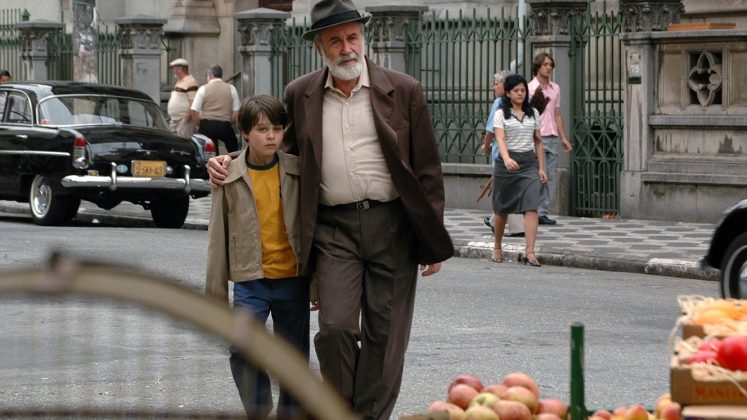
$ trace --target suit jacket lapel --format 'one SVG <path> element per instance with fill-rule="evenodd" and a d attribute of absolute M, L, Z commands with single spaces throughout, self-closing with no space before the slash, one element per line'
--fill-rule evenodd
<path fill-rule="evenodd" d="M 394 89 L 390 81 L 379 66 L 366 59 L 367 61 L 370 81 L 371 85 L 370 95 L 375 124 L 377 133 L 386 157 L 391 152 L 395 153 L 394 158 L 399 161 L 396 132 L 391 127 L 391 116 L 393 111 L 394 99 L 393 97 Z"/>
<path fill-rule="evenodd" d="M 322 136 L 322 126 L 323 118 L 322 114 L 324 93 L 324 87 L 327 76 L 326 68 L 318 71 L 310 81 L 306 87 L 305 94 L 306 98 L 304 107 L 305 113 L 304 118 L 304 122 L 312 147 L 317 166 L 321 168 Z"/>

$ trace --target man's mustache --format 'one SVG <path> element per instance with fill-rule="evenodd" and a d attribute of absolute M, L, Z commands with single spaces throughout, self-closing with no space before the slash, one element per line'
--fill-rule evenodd
<path fill-rule="evenodd" d="M 336 64 L 341 64 L 350 61 L 357 61 L 358 57 L 356 53 L 351 53 L 351 54 L 339 56 L 337 60 L 336 59 Z"/>

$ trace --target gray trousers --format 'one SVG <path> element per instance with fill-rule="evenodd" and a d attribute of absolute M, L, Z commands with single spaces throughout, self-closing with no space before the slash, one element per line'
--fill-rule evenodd
<path fill-rule="evenodd" d="M 365 419 L 389 419 L 395 404 L 401 384 L 405 353 L 410 335 L 414 304 L 417 274 L 413 235 L 400 200 L 359 211 L 320 206 L 315 234 L 316 272 L 319 282 L 319 330 L 314 339 L 315 346 L 324 380 L 334 386 L 351 405 L 354 411 Z"/>
<path fill-rule="evenodd" d="M 549 214 L 550 201 L 552 197 L 552 193 L 554 186 L 556 175 L 557 163 L 560 150 L 560 141 L 559 137 L 553 136 L 543 137 L 542 138 L 545 156 L 545 169 L 548 179 L 546 183 L 542 184 L 540 192 L 540 204 L 538 208 L 538 213 L 540 216 Z"/>

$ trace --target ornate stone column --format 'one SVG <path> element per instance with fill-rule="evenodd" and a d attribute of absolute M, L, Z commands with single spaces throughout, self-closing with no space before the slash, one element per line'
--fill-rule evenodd
<path fill-rule="evenodd" d="M 50 60 L 49 41 L 51 36 L 62 32 L 65 24 L 44 20 L 34 20 L 30 21 L 26 21 L 15 24 L 15 28 L 19 31 L 22 44 L 23 74 L 18 78 L 21 80 L 36 81 L 45 81 L 50 79 Z"/>
<path fill-rule="evenodd" d="M 290 18 L 290 13 L 263 8 L 234 13 L 236 29 L 240 34 L 240 43 L 239 50 L 241 54 L 240 68 L 242 73 L 241 78 L 240 95 L 244 97 L 260 94 L 272 94 L 272 78 L 273 70 L 271 58 L 272 54 L 271 37 L 274 29 L 282 27 L 286 19 Z"/>
<path fill-rule="evenodd" d="M 579 77 L 571 73 L 575 65 L 580 66 L 583 58 L 582 54 L 571 56 L 571 26 L 573 18 L 582 16 L 587 11 L 587 2 L 576 0 L 527 0 L 531 10 L 529 14 L 534 23 L 533 39 L 534 53 L 532 57 L 527 57 L 527 61 L 533 61 L 535 55 L 543 51 L 551 54 L 555 62 L 555 69 L 551 79 L 561 87 L 561 99 L 560 108 L 566 132 L 571 142 L 573 117 L 576 111 L 571 101 L 572 77 Z M 558 161 L 554 189 L 551 193 L 550 212 L 554 214 L 566 215 L 571 213 L 571 163 L 570 154 L 561 152 Z M 530 80 L 534 75 L 526 75 Z M 576 86 L 582 86 L 579 82 Z"/>
<path fill-rule="evenodd" d="M 156 103 L 160 103 L 161 56 L 163 27 L 167 20 L 163 19 L 142 17 L 127 17 L 115 20 L 121 40 L 121 48 L 120 53 L 122 82 L 123 86 L 140 90 L 149 95 Z"/>
<path fill-rule="evenodd" d="M 173 5 L 164 29 L 167 45 L 170 50 L 166 62 L 170 62 L 178 58 L 188 59 L 190 72 L 199 80 L 203 80 L 210 66 L 217 64 L 223 65 L 224 72 L 229 71 L 223 58 L 226 55 L 233 56 L 233 51 L 227 54 L 222 55 L 216 45 L 221 45 L 221 25 L 218 17 L 216 0 L 172 0 Z M 164 99 L 168 101 L 169 93 L 175 82 L 173 75 L 167 71 L 166 77 L 161 81 L 165 83 Z M 233 40 L 233 34 L 224 29 L 224 33 L 228 32 L 226 38 Z M 234 46 L 231 41 L 229 45 Z"/>
<path fill-rule="evenodd" d="M 373 53 L 372 59 L 384 67 L 405 73 L 407 69 L 406 44 L 406 33 L 410 24 L 419 21 L 423 13 L 428 10 L 428 6 L 386 5 L 366 7 L 365 11 L 371 13 L 370 30 L 372 34 L 371 45 Z M 410 58 L 419 64 L 420 60 L 416 58 L 417 54 Z"/>
<path fill-rule="evenodd" d="M 653 150 L 653 132 L 649 123 L 649 116 L 654 112 L 655 102 L 656 80 L 655 46 L 649 32 L 637 33 L 621 33 L 621 37 L 624 47 L 625 60 L 623 64 L 624 78 L 624 129 L 623 138 L 625 151 L 620 181 L 620 205 L 621 214 L 626 217 L 648 217 L 641 211 L 642 201 L 642 176 L 648 169 L 648 162 Z"/>
<path fill-rule="evenodd" d="M 620 0 L 619 6 L 620 12 L 624 17 L 624 28 L 625 32 L 666 31 L 670 23 L 678 23 L 684 11 L 684 6 L 682 0 Z"/>

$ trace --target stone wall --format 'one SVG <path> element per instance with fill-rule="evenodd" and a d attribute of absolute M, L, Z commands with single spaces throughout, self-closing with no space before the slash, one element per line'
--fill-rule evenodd
<path fill-rule="evenodd" d="M 747 65 L 747 29 L 682 32 L 644 32 L 626 35 L 628 69 L 626 127 L 626 160 L 623 175 L 623 216 L 636 217 L 699 222 L 716 222 L 724 209 L 747 196 L 747 85 L 741 72 Z"/>

